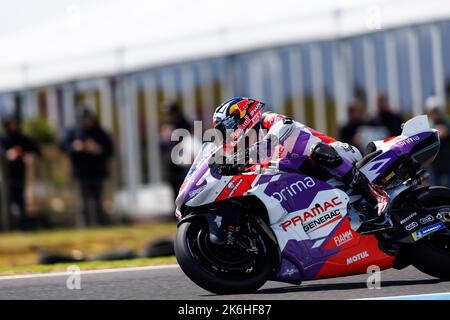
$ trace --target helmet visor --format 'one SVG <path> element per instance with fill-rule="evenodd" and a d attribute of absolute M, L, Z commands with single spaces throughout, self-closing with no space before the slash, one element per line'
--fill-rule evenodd
<path fill-rule="evenodd" d="M 236 138 L 235 133 L 238 129 L 241 120 L 239 116 L 239 112 L 234 112 L 234 113 L 224 119 L 218 120 L 217 119 L 215 127 L 221 134 L 221 136 L 224 142 L 235 142 Z"/>

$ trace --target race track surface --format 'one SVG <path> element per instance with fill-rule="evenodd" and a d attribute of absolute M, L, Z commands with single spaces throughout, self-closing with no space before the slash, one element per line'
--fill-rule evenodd
<path fill-rule="evenodd" d="M 442 281 L 426 275 L 412 267 L 401 270 L 386 270 L 381 273 L 381 288 L 369 290 L 366 285 L 367 275 L 363 275 L 332 279 L 306 282 L 299 286 L 273 282 L 269 282 L 257 292 L 253 294 L 218 296 L 212 294 L 200 288 L 190 281 L 176 265 L 161 269 L 141 268 L 122 270 L 110 270 L 81 273 L 81 290 L 68 290 L 66 283 L 68 275 L 63 273 L 50 275 L 7 277 L 0 277 L 0 299 L 149 299 L 268 299 L 272 300 L 281 299 L 355 299 L 450 292 L 450 282 Z"/>

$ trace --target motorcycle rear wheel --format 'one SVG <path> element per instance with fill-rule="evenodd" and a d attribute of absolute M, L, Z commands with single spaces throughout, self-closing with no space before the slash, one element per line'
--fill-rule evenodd
<path fill-rule="evenodd" d="M 431 276 L 445 280 L 450 280 L 450 235 L 437 232 L 425 238 L 420 240 L 412 246 L 410 253 L 410 257 L 412 265 L 421 271 Z M 430 187 L 427 191 L 419 196 L 421 203 L 426 207 L 450 206 L 450 189 L 443 187 Z M 446 223 L 447 231 L 450 227 L 450 223 Z"/>
<path fill-rule="evenodd" d="M 260 288 L 268 279 L 272 272 L 272 265 L 269 248 L 264 237 L 260 236 L 256 238 L 258 250 L 258 254 L 251 254 L 240 251 L 239 248 L 227 248 L 224 246 L 217 246 L 210 243 L 208 235 L 208 225 L 201 219 L 195 219 L 181 224 L 178 228 L 175 240 L 175 254 L 178 262 L 181 268 L 190 279 L 199 286 L 208 291 L 218 294 L 248 293 L 253 292 Z"/>

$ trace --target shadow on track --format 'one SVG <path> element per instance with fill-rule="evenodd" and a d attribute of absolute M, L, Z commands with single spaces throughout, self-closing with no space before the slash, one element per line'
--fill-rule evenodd
<path fill-rule="evenodd" d="M 367 289 L 367 282 L 354 282 L 352 283 L 316 284 L 297 285 L 275 288 L 261 289 L 254 293 L 252 293 L 256 295 L 261 294 L 278 294 L 298 292 L 305 292 L 334 291 L 339 291 L 361 289 Z M 393 287 L 400 286 L 398 287 L 420 285 L 435 284 L 447 281 L 439 279 L 427 279 L 425 280 L 401 280 L 381 281 L 381 287 Z M 217 296 L 214 294 L 205 294 L 204 297 L 213 296 Z"/>
<path fill-rule="evenodd" d="M 263 289 L 259 290 L 254 294 L 274 294 L 294 292 L 304 292 L 327 291 L 334 290 L 338 291 L 342 290 L 367 289 L 367 282 L 355 282 L 353 283 L 346 283 L 324 284 L 317 284 L 282 287 L 280 288 L 275 288 Z M 382 281 L 380 286 L 383 287 L 408 286 L 418 285 L 433 284 L 444 282 L 446 280 L 435 279 L 429 279 L 425 280 L 416 280 Z"/>

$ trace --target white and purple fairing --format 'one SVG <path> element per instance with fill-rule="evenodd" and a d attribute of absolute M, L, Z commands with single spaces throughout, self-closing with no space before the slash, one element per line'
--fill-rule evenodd
<path fill-rule="evenodd" d="M 432 135 L 438 136 L 436 129 L 431 129 L 426 115 L 421 115 L 411 119 L 404 124 L 401 135 L 384 140 L 374 141 L 373 143 L 377 150 L 381 150 L 381 154 L 376 157 L 362 167 L 361 171 L 367 176 L 370 181 L 375 181 L 400 157 L 408 154 L 416 145 Z M 433 161 L 432 157 L 428 162 Z"/>
<path fill-rule="evenodd" d="M 210 159 L 218 149 L 216 144 L 209 142 L 203 144 L 188 173 L 176 199 L 177 212 L 183 204 L 184 204 L 190 207 L 195 207 L 214 202 L 221 190 L 228 184 L 232 177 L 230 176 L 222 176 L 212 173 L 209 164 Z"/>
<path fill-rule="evenodd" d="M 256 196 L 266 207 L 271 228 L 276 236 L 281 254 L 281 263 L 277 279 L 283 281 L 293 282 L 318 278 L 365 272 L 366 263 L 376 264 L 383 268 L 390 268 L 393 258 L 379 250 L 377 239 L 373 236 L 358 234 L 350 221 L 348 206 L 351 196 L 350 191 L 338 186 L 333 179 L 327 182 L 299 173 L 286 172 L 276 166 L 252 173 L 248 189 L 241 193 L 240 196 Z M 177 214 L 181 218 L 179 210 L 182 206 L 196 207 L 222 200 L 219 196 L 232 184 L 233 176 L 222 176 L 212 172 L 209 166 L 209 160 L 218 147 L 211 143 L 204 145 L 194 162 L 176 200 Z M 429 128 L 427 116 L 420 116 L 410 120 L 404 125 L 402 135 L 393 138 L 375 142 L 376 148 L 382 152 L 363 166 L 362 170 L 371 181 L 375 181 L 398 159 L 407 154 L 418 144 L 431 135 L 436 135 L 436 131 Z M 352 238 L 346 242 L 339 240 L 347 236 Z M 247 179 L 245 175 L 241 175 L 238 179 Z"/>

